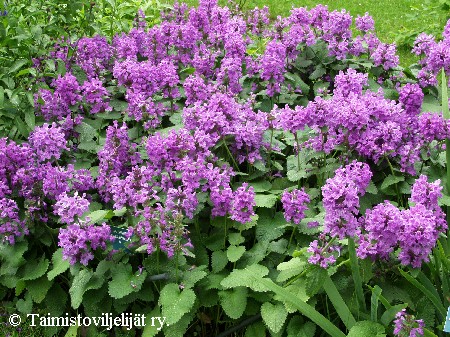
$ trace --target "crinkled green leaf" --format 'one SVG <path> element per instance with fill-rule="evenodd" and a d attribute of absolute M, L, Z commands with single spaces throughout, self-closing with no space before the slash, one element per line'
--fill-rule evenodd
<path fill-rule="evenodd" d="M 85 269 L 81 269 L 75 276 L 72 282 L 72 284 L 69 290 L 69 293 L 71 297 L 71 304 L 73 309 L 78 309 L 78 308 L 82 302 L 83 296 L 86 290 L 86 286 L 93 275 L 92 271 Z"/>
<path fill-rule="evenodd" d="M 272 208 L 275 204 L 278 198 L 277 196 L 270 194 L 269 195 L 265 194 L 256 194 L 255 197 L 256 206 L 259 207 Z"/>
<path fill-rule="evenodd" d="M 38 278 L 45 274 L 49 266 L 49 260 L 48 260 L 43 256 L 42 258 L 34 260 L 30 260 L 20 269 L 20 273 L 22 280 L 33 280 Z"/>
<path fill-rule="evenodd" d="M 44 299 L 53 282 L 49 281 L 47 277 L 44 274 L 43 276 L 35 280 L 33 280 L 27 281 L 27 288 L 32 297 L 33 301 L 36 303 L 41 303 Z"/>
<path fill-rule="evenodd" d="M 183 278 L 183 282 L 182 282 L 185 288 L 192 288 L 197 282 L 201 280 L 208 275 L 206 271 L 205 272 L 206 266 L 199 266 L 185 273 Z"/>
<path fill-rule="evenodd" d="M 290 260 L 289 261 L 280 263 L 277 267 L 277 268 L 280 272 L 277 278 L 277 282 L 283 282 L 291 278 L 300 274 L 305 268 L 308 264 L 307 261 L 304 260 L 299 257 L 295 257 Z"/>
<path fill-rule="evenodd" d="M 384 190 L 390 186 L 398 183 L 405 180 L 404 176 L 395 176 L 391 174 L 384 179 L 384 180 L 380 188 L 383 190 Z"/>
<path fill-rule="evenodd" d="M 216 251 L 212 253 L 211 259 L 211 263 L 212 269 L 214 273 L 217 273 L 224 269 L 228 262 L 227 253 L 223 251 Z"/>
<path fill-rule="evenodd" d="M 239 260 L 242 256 L 246 250 L 244 246 L 237 246 L 231 245 L 227 250 L 227 256 L 229 261 L 233 263 Z"/>
<path fill-rule="evenodd" d="M 178 322 L 184 315 L 190 311 L 194 304 L 196 296 L 192 289 L 186 289 L 180 290 L 179 285 L 174 283 L 170 283 L 165 285 L 160 294 L 159 301 L 162 307 L 162 316 L 166 317 L 166 325 L 172 325 Z"/>
<path fill-rule="evenodd" d="M 279 332 L 283 326 L 286 320 L 288 314 L 283 304 L 279 303 L 274 305 L 269 302 L 264 302 L 261 307 L 261 313 L 263 320 L 269 329 L 275 333 Z"/>
<path fill-rule="evenodd" d="M 116 299 L 119 299 L 133 292 L 140 290 L 147 274 L 144 270 L 141 275 L 139 272 L 133 273 L 131 265 L 120 264 L 112 269 L 112 278 L 109 283 L 108 292 L 110 296 Z"/>
<path fill-rule="evenodd" d="M 52 258 L 52 270 L 50 270 L 47 274 L 48 280 L 52 280 L 57 276 L 61 274 L 67 270 L 69 268 L 70 264 L 68 260 L 63 260 L 62 252 L 62 248 L 60 248 L 54 252 Z"/>
<path fill-rule="evenodd" d="M 384 327 L 380 324 L 375 322 L 369 321 L 359 321 L 351 328 L 347 336 L 348 337 L 384 337 L 386 336 Z"/>
<path fill-rule="evenodd" d="M 219 296 L 221 305 L 223 309 L 228 316 L 233 319 L 239 319 L 243 314 L 246 308 L 247 302 L 247 296 L 248 290 L 244 287 L 237 287 L 232 289 L 219 291 Z"/>
<path fill-rule="evenodd" d="M 256 264 L 248 266 L 244 269 L 234 269 L 220 284 L 225 288 L 248 287 L 255 291 L 259 291 L 264 292 L 268 289 L 260 283 L 255 280 L 252 276 L 261 277 L 268 275 L 269 271 L 267 267 Z"/>

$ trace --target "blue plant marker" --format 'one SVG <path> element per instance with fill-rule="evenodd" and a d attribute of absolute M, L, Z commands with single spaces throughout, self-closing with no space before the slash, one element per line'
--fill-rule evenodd
<path fill-rule="evenodd" d="M 126 242 L 130 242 L 130 239 L 127 239 L 125 235 L 128 231 L 128 229 L 119 227 L 111 226 L 111 233 L 114 237 L 115 239 L 112 244 L 113 244 L 113 249 L 116 250 L 123 250 L 128 253 L 132 253 L 130 251 L 125 245 Z"/>
<path fill-rule="evenodd" d="M 444 330 L 442 331 L 446 332 L 450 332 L 450 308 L 449 306 L 447 313 L 446 320 L 444 326 Z"/>

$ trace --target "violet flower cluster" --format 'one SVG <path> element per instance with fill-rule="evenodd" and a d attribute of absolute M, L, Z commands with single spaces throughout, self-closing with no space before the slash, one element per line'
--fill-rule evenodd
<path fill-rule="evenodd" d="M 397 257 L 402 265 L 410 265 L 416 269 L 429 260 L 429 256 L 438 239 L 439 235 L 447 230 L 447 225 L 444 213 L 438 204 L 438 200 L 442 195 L 442 187 L 439 180 L 429 184 L 426 176 L 422 175 L 413 183 L 410 201 L 411 205 L 409 209 L 401 210 L 387 201 L 366 211 L 365 216 L 360 218 L 360 224 L 362 229 L 359 239 L 359 246 L 357 250 L 358 257 L 363 258 L 370 257 L 374 260 L 378 257 L 385 260 L 389 259 L 393 252 L 398 252 Z"/>
<path fill-rule="evenodd" d="M 310 198 L 308 194 L 303 189 L 301 190 L 295 189 L 290 192 L 286 190 L 281 197 L 281 201 L 283 206 L 284 212 L 284 216 L 286 221 L 291 222 L 295 224 L 300 224 L 301 220 L 305 217 L 305 212 L 308 208 L 307 204 L 310 202 Z"/>
<path fill-rule="evenodd" d="M 414 316 L 406 313 L 406 309 L 403 309 L 396 314 L 394 322 L 395 326 L 393 331 L 395 336 L 404 337 L 414 337 L 423 336 L 424 332 L 425 322 L 421 319 L 415 321 Z"/>
<path fill-rule="evenodd" d="M 400 167 L 402 171 L 415 175 L 415 163 L 421 160 L 420 153 L 421 149 L 426 148 L 433 139 L 440 141 L 446 139 L 449 135 L 448 121 L 443 119 L 442 114 L 420 113 L 424 95 L 419 85 L 409 84 L 399 88 L 400 103 L 386 99 L 381 91 L 377 93 L 363 90 L 367 83 L 367 74 L 361 74 L 350 68 L 345 72 L 340 72 L 335 78 L 334 94 L 330 100 L 316 97 L 314 101 L 310 101 L 306 107 L 297 106 L 293 109 L 287 106 L 281 109 L 276 106 L 273 113 L 277 118 L 276 125 L 280 128 L 294 133 L 308 128 L 314 131 L 316 135 L 303 145 L 318 151 L 331 152 L 340 146 L 344 146 L 355 152 L 355 154 L 371 160 L 377 163 L 387 159 L 396 162 Z"/>
<path fill-rule="evenodd" d="M 450 75 L 450 60 L 448 56 L 450 48 L 450 19 L 444 29 L 442 41 L 436 42 L 435 38 L 431 35 L 424 33 L 419 34 L 415 41 L 412 52 L 421 57 L 418 63 L 422 66 L 418 74 L 419 83 L 423 87 L 437 85 L 438 83 L 437 77 L 442 68 L 447 75 Z"/>

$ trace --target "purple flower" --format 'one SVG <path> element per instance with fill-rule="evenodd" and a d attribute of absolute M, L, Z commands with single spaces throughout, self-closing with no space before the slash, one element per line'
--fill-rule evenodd
<path fill-rule="evenodd" d="M 286 189 L 281 198 L 281 201 L 283 205 L 284 211 L 284 216 L 287 221 L 292 222 L 298 225 L 305 216 L 304 212 L 306 211 L 308 207 L 307 205 L 310 201 L 309 195 L 303 189 L 301 190 L 295 189 L 289 193 Z"/>
<path fill-rule="evenodd" d="M 91 105 L 90 113 L 95 114 L 99 112 L 112 111 L 112 109 L 108 103 L 109 94 L 107 90 L 103 87 L 103 83 L 99 80 L 95 78 L 93 78 L 88 81 L 85 81 L 81 88 L 85 101 Z"/>
<path fill-rule="evenodd" d="M 399 90 L 399 100 L 404 106 L 408 114 L 418 115 L 420 114 L 424 96 L 422 90 L 418 84 L 412 84 L 408 83 Z"/>
<path fill-rule="evenodd" d="M 67 141 L 64 136 L 64 133 L 60 127 L 55 123 L 50 124 L 45 123 L 40 127 L 36 127 L 29 137 L 29 143 L 35 152 L 39 160 L 42 161 L 53 159 L 59 159 L 63 150 L 69 150 L 66 145 Z"/>
<path fill-rule="evenodd" d="M 7 243 L 11 245 L 15 244 L 16 239 L 25 235 L 29 234 L 29 230 L 26 226 L 24 221 L 20 220 L 19 213 L 19 209 L 17 204 L 14 200 L 6 198 L 0 198 L 0 243 Z"/>
<path fill-rule="evenodd" d="M 84 197 L 87 195 L 78 196 L 78 192 L 75 192 L 73 196 L 68 196 L 66 192 L 59 195 L 56 203 L 54 206 L 54 213 L 60 216 L 60 222 L 67 224 L 73 224 L 75 221 L 75 217 L 79 218 L 83 214 L 88 210 L 90 202 Z"/>
<path fill-rule="evenodd" d="M 358 225 L 357 216 L 359 212 L 359 197 L 365 194 L 365 190 L 369 184 L 372 174 L 368 165 L 364 163 L 353 161 L 352 163 L 336 171 L 335 177 L 327 179 L 326 184 L 322 187 L 323 205 L 326 212 L 324 224 L 324 233 L 330 234 L 332 237 L 336 236 L 342 239 L 346 237 L 352 237 L 358 233 Z"/>
<path fill-rule="evenodd" d="M 429 261 L 429 255 L 436 244 L 439 235 L 440 219 L 435 216 L 432 210 L 427 209 L 423 204 L 417 204 L 416 205 L 406 210 L 402 211 L 402 229 L 398 234 L 399 245 L 401 250 L 398 257 L 400 261 L 403 265 L 410 265 L 415 268 L 419 268 L 423 262 Z"/>
<path fill-rule="evenodd" d="M 359 238 L 359 245 L 357 251 L 358 257 L 362 259 L 366 258 L 368 256 L 374 259 L 378 256 L 384 259 L 388 259 L 390 254 L 397 247 L 398 241 L 398 234 L 402 229 L 402 219 L 400 210 L 396 207 L 387 201 L 377 205 L 372 209 L 366 210 L 365 216 L 359 220 L 365 234 L 361 234 Z"/>
<path fill-rule="evenodd" d="M 388 44 L 380 43 L 375 50 L 371 53 L 371 57 L 373 60 L 375 66 L 382 66 L 385 71 L 389 70 L 398 66 L 399 64 L 399 58 L 396 52 L 396 44 Z"/>
<path fill-rule="evenodd" d="M 356 28 L 361 31 L 363 32 L 367 32 L 373 30 L 374 30 L 374 21 L 372 17 L 366 12 L 364 16 L 359 16 L 359 14 L 355 20 Z"/>
<path fill-rule="evenodd" d="M 360 73 L 353 69 L 349 68 L 345 73 L 343 71 L 339 71 L 339 73 L 335 78 L 335 86 L 334 95 L 345 97 L 349 96 L 351 92 L 352 93 L 358 95 L 362 95 L 363 87 L 368 84 L 368 74 Z"/>
<path fill-rule="evenodd" d="M 105 251 L 107 243 L 112 241 L 115 239 L 111 235 L 111 229 L 105 222 L 100 226 L 93 225 L 87 224 L 89 225 L 71 224 L 65 229 L 60 229 L 58 237 L 59 241 L 58 245 L 63 248 L 63 260 L 69 260 L 70 264 L 74 265 L 78 262 L 86 266 L 90 260 L 94 259 L 93 251 L 100 248 Z"/>
<path fill-rule="evenodd" d="M 414 337 L 423 336 L 424 332 L 423 328 L 425 327 L 424 321 L 421 319 L 416 321 L 413 316 L 406 313 L 406 309 L 403 309 L 397 313 L 394 322 L 395 325 L 394 330 L 394 335 L 402 337 Z"/>
<path fill-rule="evenodd" d="M 230 208 L 230 217 L 231 219 L 244 224 L 251 221 L 251 216 L 255 215 L 253 208 L 256 206 L 254 189 L 251 185 L 250 188 L 247 183 L 243 183 L 241 187 L 240 187 L 233 193 L 233 197 L 231 201 Z"/>

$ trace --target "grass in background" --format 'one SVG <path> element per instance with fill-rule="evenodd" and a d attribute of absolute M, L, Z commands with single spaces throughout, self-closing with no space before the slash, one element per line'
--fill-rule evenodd
<path fill-rule="evenodd" d="M 417 25 L 425 27 L 434 18 L 426 17 L 420 17 L 413 21 L 406 18 L 413 13 L 411 6 L 419 7 L 423 1 L 419 0 L 328 0 L 315 1 L 313 0 L 289 1 L 264 0 L 241 0 L 244 4 L 243 9 L 251 9 L 258 7 L 268 6 L 272 17 L 275 18 L 279 15 L 288 17 L 291 7 L 305 7 L 312 8 L 319 4 L 327 5 L 330 10 L 339 10 L 346 9 L 352 16 L 363 15 L 367 12 L 374 17 L 376 33 L 383 42 L 394 42 L 398 32 L 405 28 L 416 28 Z M 410 49 L 399 49 L 400 60 L 403 67 L 417 62 L 417 57 L 410 52 Z M 198 6 L 198 0 L 184 0 L 190 6 Z M 220 5 L 227 5 L 228 1 L 219 0 Z M 174 0 L 169 0 L 171 4 Z"/>

